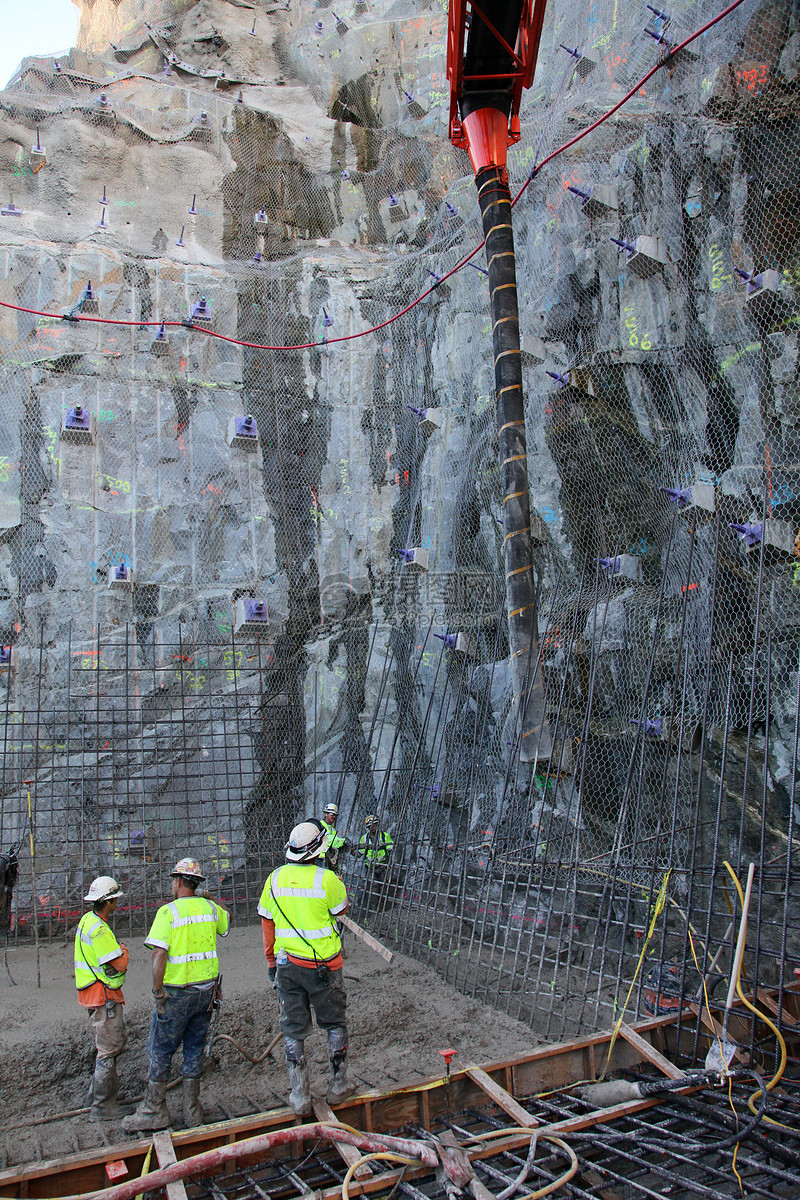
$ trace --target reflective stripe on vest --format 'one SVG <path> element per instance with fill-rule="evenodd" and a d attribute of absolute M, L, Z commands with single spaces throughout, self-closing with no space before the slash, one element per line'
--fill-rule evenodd
<path fill-rule="evenodd" d="M 99 981 L 109 990 L 119 990 L 125 981 L 125 974 L 108 969 L 106 965 L 122 954 L 122 950 L 110 926 L 93 912 L 88 912 L 81 918 L 75 936 L 74 963 L 76 989 L 81 990 Z"/>
<path fill-rule="evenodd" d="M 331 920 L 325 883 L 325 869 L 311 864 L 286 864 L 270 874 L 260 903 L 270 912 L 275 925 L 275 950 L 285 950 L 288 954 L 307 959 L 316 957 L 322 960 L 334 958 L 341 951 L 341 942 L 338 933 Z"/>
<path fill-rule="evenodd" d="M 393 847 L 393 841 L 389 834 L 385 832 L 381 832 L 379 836 L 379 841 L 375 842 L 366 834 L 362 835 L 360 841 L 359 848 L 364 855 L 367 861 L 374 861 L 380 863 L 384 861 L 388 853 Z"/>
<path fill-rule="evenodd" d="M 181 898 L 159 909 L 145 945 L 167 948 L 167 958 L 163 983 L 168 986 L 182 987 L 215 979 L 219 973 L 217 949 L 217 936 L 219 923 L 224 914 L 208 899 L 193 896 Z"/>

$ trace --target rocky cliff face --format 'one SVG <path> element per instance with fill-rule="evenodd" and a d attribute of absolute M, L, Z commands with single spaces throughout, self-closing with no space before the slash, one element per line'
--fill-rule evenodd
<path fill-rule="evenodd" d="M 441 3 L 267 4 L 83 0 L 79 45 L 64 61 L 27 59 L 0 100 L 0 160 L 12 208 L 1 220 L 0 318 L 2 449 L 0 464 L 0 641 L 13 647 L 5 681 L 3 841 L 23 835 L 31 777 L 44 909 L 73 904 L 86 876 L 103 867 L 124 875 L 146 906 L 158 894 L 164 861 L 190 847 L 244 899 L 298 814 L 338 797 L 351 837 L 377 806 L 414 864 L 455 879 L 494 840 L 530 866 L 546 840 L 566 864 L 588 854 L 617 864 L 648 838 L 647 860 L 688 863 L 696 807 L 716 804 L 713 780 L 696 795 L 701 741 L 744 729 L 743 761 L 768 756 L 768 773 L 745 784 L 756 839 L 768 809 L 778 852 L 785 851 L 796 761 L 798 452 L 797 27 L 789 5 L 748 0 L 688 51 L 680 52 L 602 127 L 542 170 L 515 207 L 534 539 L 540 576 L 543 659 L 558 750 L 547 779 L 516 764 L 509 700 L 488 298 L 480 258 L 429 290 L 481 240 L 468 159 L 447 142 L 446 11 Z M 692 8 L 650 21 L 604 1 L 585 14 L 551 3 L 535 85 L 523 100 L 523 139 L 509 155 L 511 179 L 521 185 L 545 153 L 597 117 L 702 19 Z M 239 598 L 267 600 L 268 636 L 233 635 Z M 188 320 L 203 296 L 220 341 L 189 325 L 166 326 L 167 344 L 153 346 L 159 322 Z M 94 415 L 93 441 L 70 441 L 61 428 L 76 404 Z M 230 422 L 255 417 L 258 448 L 227 445 Z M 509 888 L 508 870 L 488 855 L 479 888 Z M 89 280 L 107 324 L 64 321 L 63 313 L 92 314 L 84 299 Z M 430 555 L 426 571 L 397 554 L 413 547 Z M 451 648 L 433 635 L 463 634 Z"/>

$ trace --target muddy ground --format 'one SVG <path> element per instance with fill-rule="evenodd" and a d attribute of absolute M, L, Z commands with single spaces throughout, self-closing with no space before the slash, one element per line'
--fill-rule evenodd
<path fill-rule="evenodd" d="M 77 1004 L 73 976 L 73 947 L 61 941 L 40 946 L 41 987 L 37 987 L 36 950 L 30 943 L 9 944 L 7 959 L 10 974 L 0 965 L 0 1134 L 0 1167 L 63 1155 L 127 1137 L 117 1123 L 98 1128 L 85 1115 L 41 1124 L 32 1121 L 84 1106 L 95 1053 L 87 1017 Z M 526 1052 L 536 1043 L 530 1028 L 455 991 L 430 969 L 399 953 L 390 966 L 348 933 L 345 944 L 352 1077 L 360 1088 L 388 1089 L 442 1071 L 441 1048 L 455 1047 L 463 1060 L 485 1062 Z M 253 1055 L 258 1055 L 277 1032 L 277 1001 L 267 978 L 259 927 L 234 928 L 219 947 L 225 999 L 217 1032 L 228 1034 Z M 215 1041 L 205 1079 L 203 1098 L 209 1121 L 285 1106 L 288 1085 L 281 1047 L 262 1065 L 252 1065 L 227 1041 Z M 145 1047 L 151 1012 L 150 953 L 138 937 L 128 941 L 131 959 L 125 990 L 129 1044 L 118 1062 L 123 1095 L 140 1095 L 146 1078 Z M 315 1030 L 307 1045 L 314 1094 L 324 1094 L 327 1075 L 327 1045 L 324 1035 Z M 176 1128 L 180 1127 L 180 1091 L 175 1090 L 169 1100 Z"/>

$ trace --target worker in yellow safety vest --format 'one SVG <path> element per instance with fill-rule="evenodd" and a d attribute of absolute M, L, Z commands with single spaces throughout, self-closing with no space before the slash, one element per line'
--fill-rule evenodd
<path fill-rule="evenodd" d="M 370 865 L 375 864 L 385 866 L 394 844 L 391 835 L 387 832 L 380 829 L 378 817 L 373 814 L 368 814 L 365 819 L 366 831 L 360 840 L 358 850 Z"/>
<path fill-rule="evenodd" d="M 347 847 L 346 839 L 337 832 L 336 825 L 339 810 L 336 802 L 328 802 L 325 806 L 320 824 L 328 836 L 327 850 L 325 858 L 326 867 L 335 870 L 338 865 L 340 853 Z"/>
<path fill-rule="evenodd" d="M 343 980 L 341 942 L 335 917 L 345 912 L 349 902 L 344 881 L 323 865 L 329 839 L 316 822 L 304 821 L 292 830 L 285 851 L 287 863 L 269 874 L 257 908 L 262 920 L 263 941 L 269 976 L 277 991 L 280 1004 L 280 1025 L 291 1086 L 289 1100 L 295 1112 L 303 1117 L 311 1112 L 309 1072 L 303 1044 L 312 1031 L 311 1007 L 319 1026 L 328 1033 L 329 1081 L 326 1099 L 331 1106 L 340 1103 L 355 1090 L 347 1082 L 348 1032 L 346 1022 L 346 993 Z"/>
<path fill-rule="evenodd" d="M 74 949 L 74 972 L 79 1004 L 86 1008 L 93 1028 L 97 1052 L 91 1089 L 91 1119 L 104 1120 L 116 1115 L 116 1101 L 119 1085 L 116 1060 L 123 1050 L 127 1040 L 123 1014 L 124 997 L 122 991 L 129 960 L 128 949 L 116 937 L 108 922 L 124 892 L 112 877 L 102 876 L 94 879 L 85 898 L 93 907 L 81 918 L 76 931 Z"/>
<path fill-rule="evenodd" d="M 146 1093 L 135 1114 L 123 1120 L 123 1128 L 129 1131 L 164 1129 L 171 1123 L 165 1096 L 172 1058 L 179 1045 L 183 1045 L 182 1077 L 184 1122 L 187 1127 L 202 1124 L 205 1116 L 199 1098 L 206 1039 L 218 993 L 219 966 L 217 952 L 217 936 L 227 936 L 231 916 L 223 905 L 207 896 L 197 896 L 195 892 L 204 879 L 197 860 L 183 858 L 172 870 L 172 902 L 159 907 L 145 942 L 152 950 L 152 975 L 155 1004 L 147 1046 L 148 1058 L 148 1083 Z"/>

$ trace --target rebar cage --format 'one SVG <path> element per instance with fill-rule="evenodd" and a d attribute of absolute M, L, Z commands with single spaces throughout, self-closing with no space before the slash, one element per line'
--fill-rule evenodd
<path fill-rule="evenodd" d="M 4 160 L 13 190 L 0 221 L 4 257 L 0 315 L 0 699 L 5 716 L 2 747 L 3 926 L 10 936 L 60 937 L 77 919 L 91 877 L 111 872 L 128 892 L 117 922 L 139 930 L 163 899 L 171 864 L 186 852 L 200 857 L 212 886 L 247 919 L 294 823 L 334 799 L 351 852 L 341 859 L 357 917 L 470 993 L 525 1019 L 545 1038 L 609 1023 L 629 994 L 629 1010 L 669 1012 L 737 933 L 736 889 L 722 862 L 757 865 L 746 979 L 780 987 L 800 954 L 796 848 L 800 593 L 797 554 L 798 23 L 794 7 L 745 0 L 684 52 L 669 50 L 710 15 L 689 2 L 673 12 L 550 4 L 534 86 L 522 101 L 522 140 L 509 153 L 512 192 L 547 154 L 605 112 L 660 59 L 663 67 L 607 123 L 541 169 L 514 208 L 540 650 L 528 670 L 543 672 L 554 754 L 534 767 L 521 762 L 510 678 L 500 550 L 504 535 L 494 437 L 489 309 L 482 275 L 469 265 L 443 279 L 480 241 L 480 219 L 467 157 L 447 144 L 443 5 L 358 4 L 340 13 L 302 1 L 282 9 L 129 1 L 84 11 L 79 47 L 58 59 L 27 59 L 0 97 Z M 395 840 L 389 862 L 370 866 L 357 851 L 370 811 Z M 12 894 L 12 846 L 21 863 Z"/>

